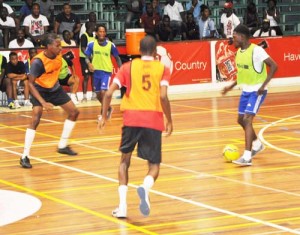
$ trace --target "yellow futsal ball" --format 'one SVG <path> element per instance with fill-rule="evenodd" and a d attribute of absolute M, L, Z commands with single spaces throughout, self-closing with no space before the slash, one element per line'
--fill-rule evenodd
<path fill-rule="evenodd" d="M 238 159 L 240 156 L 238 147 L 232 144 L 229 144 L 225 146 L 223 150 L 223 156 L 226 162 L 231 162 Z"/>

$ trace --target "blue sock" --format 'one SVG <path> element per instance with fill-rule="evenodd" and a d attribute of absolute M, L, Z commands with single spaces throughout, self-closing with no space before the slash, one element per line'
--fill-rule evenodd
<path fill-rule="evenodd" d="M 12 98 L 8 98 L 7 100 L 8 104 L 14 101 L 13 100 Z"/>

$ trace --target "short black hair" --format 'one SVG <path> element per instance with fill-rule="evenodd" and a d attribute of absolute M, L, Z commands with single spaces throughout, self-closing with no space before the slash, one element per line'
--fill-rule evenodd
<path fill-rule="evenodd" d="M 247 38 L 250 38 L 251 34 L 249 29 L 246 25 L 240 24 L 234 29 L 234 32 L 245 35 Z"/>
<path fill-rule="evenodd" d="M 51 44 L 56 40 L 61 38 L 56 34 L 54 33 L 46 33 L 48 34 L 44 35 L 43 42 L 42 44 L 46 47 L 47 47 L 47 45 Z"/>
<path fill-rule="evenodd" d="M 15 51 L 11 51 L 13 52 L 10 52 L 9 57 L 10 58 L 14 56 L 17 56 L 18 57 L 17 53 Z"/>

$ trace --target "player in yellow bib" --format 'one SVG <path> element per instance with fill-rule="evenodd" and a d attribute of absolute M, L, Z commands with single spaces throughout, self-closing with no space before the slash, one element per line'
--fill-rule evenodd
<path fill-rule="evenodd" d="M 115 58 L 119 68 L 122 64 L 121 60 L 119 56 L 119 53 L 115 45 L 106 38 L 106 29 L 105 25 L 98 25 L 96 29 L 96 33 L 97 39 L 93 42 L 89 43 L 85 52 L 86 56 L 87 56 L 86 61 L 90 72 L 93 72 L 94 86 L 94 90 L 97 94 L 97 98 L 102 106 L 102 100 L 105 93 L 109 89 L 111 75 L 113 71 L 113 64 L 111 58 L 111 54 Z M 108 117 L 110 118 L 112 111 L 111 106 L 108 113 Z M 99 121 L 102 117 L 102 110 L 98 117 Z"/>
<path fill-rule="evenodd" d="M 251 35 L 247 26 L 239 24 L 234 30 L 233 35 L 233 42 L 236 48 L 239 48 L 236 54 L 237 76 L 237 80 L 230 85 L 224 88 L 222 92 L 224 95 L 234 87 L 238 85 L 242 86 L 242 93 L 240 98 L 238 114 L 238 122 L 242 127 L 245 133 L 245 150 L 242 156 L 237 160 L 232 162 L 242 166 L 247 166 L 252 165 L 252 157 L 264 149 L 263 145 L 257 137 L 253 127 L 253 120 L 265 98 L 267 94 L 267 85 L 277 69 L 277 65 L 274 61 L 263 48 L 250 42 L 249 39 Z M 266 66 L 270 68 L 269 73 L 267 73 Z"/>

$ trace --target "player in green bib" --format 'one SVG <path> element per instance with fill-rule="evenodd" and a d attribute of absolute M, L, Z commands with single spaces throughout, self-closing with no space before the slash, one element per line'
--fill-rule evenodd
<path fill-rule="evenodd" d="M 277 65 L 275 62 L 267 53 L 263 48 L 250 42 L 249 39 L 251 35 L 247 26 L 240 24 L 234 29 L 233 38 L 233 42 L 236 48 L 239 48 L 236 54 L 236 58 L 235 58 L 237 69 L 237 80 L 230 85 L 225 87 L 222 92 L 223 96 L 234 87 L 239 84 L 242 88 L 242 93 L 240 99 L 238 113 L 238 122 L 242 127 L 245 133 L 245 149 L 243 155 L 237 160 L 232 162 L 242 166 L 247 166 L 252 165 L 252 157 L 265 148 L 259 139 L 258 139 L 253 127 L 253 120 L 265 98 L 267 94 L 267 85 L 277 69 Z M 270 68 L 267 73 L 266 66 Z"/>

